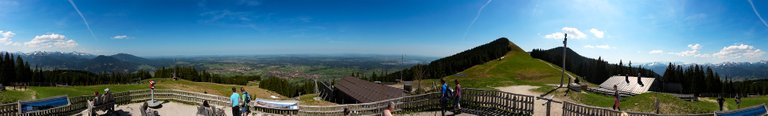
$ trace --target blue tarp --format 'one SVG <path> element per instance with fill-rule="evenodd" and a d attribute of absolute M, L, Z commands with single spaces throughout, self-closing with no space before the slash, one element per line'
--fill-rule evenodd
<path fill-rule="evenodd" d="M 764 105 L 757 106 L 741 109 L 735 111 L 721 112 L 717 112 L 716 115 L 719 116 L 760 116 L 764 115 L 768 113 L 768 109 L 765 108 L 767 107 L 763 104 Z"/>
<path fill-rule="evenodd" d="M 31 111 L 42 110 L 48 109 L 56 107 L 69 105 L 69 99 L 65 96 L 59 96 L 61 97 L 57 97 L 44 99 L 32 101 L 27 101 L 21 102 L 19 103 L 21 107 L 21 112 L 24 113 Z"/>

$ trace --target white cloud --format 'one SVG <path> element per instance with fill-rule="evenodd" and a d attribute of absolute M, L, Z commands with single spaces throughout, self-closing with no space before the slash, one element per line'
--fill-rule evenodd
<path fill-rule="evenodd" d="M 568 34 L 570 39 L 583 39 L 587 37 L 587 35 L 576 28 L 568 27 L 564 27 L 560 30 L 563 32 L 557 32 L 549 34 L 544 36 L 544 38 L 553 39 L 562 39 L 564 38 L 564 34 Z"/>
<path fill-rule="evenodd" d="M 613 48 L 609 45 L 586 45 L 583 47 L 588 48 L 595 48 L 604 49 L 608 49 Z"/>
<path fill-rule="evenodd" d="M 591 28 L 589 31 L 597 38 L 604 38 L 604 34 L 606 34 L 602 31 L 598 30 L 595 28 Z"/>
<path fill-rule="evenodd" d="M 724 47 L 718 52 L 712 55 L 718 57 L 716 58 L 725 59 L 738 59 L 742 58 L 751 59 L 758 58 L 764 54 L 766 52 L 764 52 L 759 49 L 757 49 L 750 45 L 742 44 L 737 45 L 733 45 Z"/>
<path fill-rule="evenodd" d="M 28 47 L 33 48 L 73 48 L 77 46 L 78 45 L 76 41 L 69 39 L 68 39 L 63 35 L 53 33 L 51 34 L 39 35 L 34 37 L 31 41 L 23 43 Z"/>
<path fill-rule="evenodd" d="M 701 50 L 701 45 L 697 43 L 693 44 L 689 44 L 688 47 L 690 50 L 683 51 L 678 54 L 680 56 L 691 56 L 700 57 L 704 57 L 707 55 L 701 54 L 699 52 L 700 48 Z"/>
<path fill-rule="evenodd" d="M 661 54 L 665 52 L 662 50 L 652 50 L 647 53 L 652 54 Z"/>
<path fill-rule="evenodd" d="M 0 42 L 1 44 L 10 45 L 18 45 L 18 43 L 12 41 L 12 39 L 15 35 L 16 34 L 10 31 L 0 31 Z"/>
<path fill-rule="evenodd" d="M 112 37 L 114 39 L 128 39 L 128 36 L 126 35 L 117 35 Z"/>

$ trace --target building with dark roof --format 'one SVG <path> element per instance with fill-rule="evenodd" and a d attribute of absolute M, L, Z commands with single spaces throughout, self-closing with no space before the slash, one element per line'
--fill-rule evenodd
<path fill-rule="evenodd" d="M 349 103 L 363 103 L 379 101 L 401 97 L 405 95 L 404 90 L 384 85 L 371 82 L 354 77 L 345 77 L 335 82 L 334 87 L 334 93 L 335 101 L 342 104 Z"/>

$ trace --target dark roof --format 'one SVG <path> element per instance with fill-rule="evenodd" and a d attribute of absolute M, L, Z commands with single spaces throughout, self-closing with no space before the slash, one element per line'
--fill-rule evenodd
<path fill-rule="evenodd" d="M 364 80 L 359 79 L 355 77 L 346 77 L 336 82 L 334 86 L 339 90 L 344 93 L 356 100 L 362 103 L 372 102 L 384 100 L 401 97 L 404 94 L 402 89 L 395 88 L 380 84 L 378 84 Z"/>

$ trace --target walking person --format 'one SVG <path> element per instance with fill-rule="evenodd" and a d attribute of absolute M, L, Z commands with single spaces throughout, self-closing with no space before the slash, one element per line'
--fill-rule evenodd
<path fill-rule="evenodd" d="M 461 111 L 461 107 L 460 102 L 462 97 L 461 96 L 461 87 L 458 80 L 455 80 L 454 98 L 454 100 L 455 106 L 454 104 L 455 111 L 453 112 L 459 112 Z"/>
<path fill-rule="evenodd" d="M 230 97 L 232 109 L 232 115 L 235 116 L 239 116 L 240 114 L 239 110 L 240 110 L 238 104 L 239 106 L 240 96 L 237 92 L 236 88 L 234 87 L 232 87 L 232 95 Z"/>
<path fill-rule="evenodd" d="M 613 110 L 621 110 L 620 107 L 620 97 L 617 87 L 617 85 L 614 85 L 614 98 L 615 96 Z"/>
<path fill-rule="evenodd" d="M 249 106 L 248 105 L 251 99 L 251 98 L 248 92 L 242 87 L 240 89 L 242 93 L 242 103 L 243 101 L 241 108 L 241 114 L 242 112 L 243 116 L 247 116 L 250 112 L 249 110 Z"/>
<path fill-rule="evenodd" d="M 449 87 L 445 81 L 446 80 L 441 79 L 441 84 L 442 82 L 441 89 L 441 97 L 440 101 L 441 107 L 441 112 L 443 116 L 445 116 L 445 114 L 447 107 L 449 99 L 451 93 L 449 89 Z"/>

